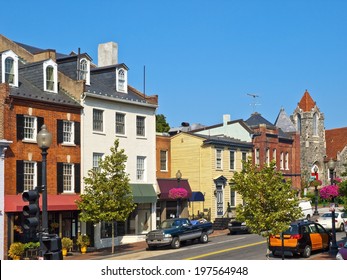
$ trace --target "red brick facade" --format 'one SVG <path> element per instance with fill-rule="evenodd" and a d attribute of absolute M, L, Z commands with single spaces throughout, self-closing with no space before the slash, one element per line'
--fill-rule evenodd
<path fill-rule="evenodd" d="M 157 135 L 156 138 L 156 177 L 159 178 L 171 178 L 171 144 L 170 136 L 161 135 Z M 162 151 L 167 151 L 167 171 L 162 171 L 161 169 L 160 152 Z"/>

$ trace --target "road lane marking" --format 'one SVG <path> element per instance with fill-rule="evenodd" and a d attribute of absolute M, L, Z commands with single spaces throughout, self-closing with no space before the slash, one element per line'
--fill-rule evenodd
<path fill-rule="evenodd" d="M 218 251 L 213 252 L 204 254 L 189 258 L 183 260 L 193 260 L 202 258 L 218 254 L 222 253 L 236 250 L 249 247 L 258 245 L 266 243 L 268 241 L 263 241 L 255 243 L 240 246 L 231 248 L 225 249 Z"/>

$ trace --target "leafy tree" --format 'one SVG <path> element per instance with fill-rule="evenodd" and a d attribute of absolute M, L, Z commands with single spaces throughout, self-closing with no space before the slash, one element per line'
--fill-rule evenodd
<path fill-rule="evenodd" d="M 297 219 L 302 215 L 301 210 L 298 206 L 298 200 L 295 195 L 295 191 L 291 187 L 291 181 L 285 181 L 283 175 L 276 170 L 274 161 L 269 166 L 265 166 L 261 169 L 257 166 L 252 165 L 251 161 L 243 162 L 244 169 L 240 172 L 236 172 L 230 182 L 231 189 L 237 191 L 243 198 L 243 205 L 238 205 L 236 211 L 236 219 L 245 222 L 252 232 L 267 238 L 272 234 L 279 234 L 288 228 L 291 222 Z M 269 250 L 267 250 L 267 258 L 269 254 Z"/>
<path fill-rule="evenodd" d="M 98 169 L 92 169 L 88 171 L 88 177 L 84 178 L 85 188 L 80 200 L 76 202 L 79 210 L 81 210 L 79 217 L 82 222 L 89 222 L 98 223 L 102 221 L 112 223 L 112 255 L 114 252 L 114 224 L 118 221 L 126 221 L 126 220 L 135 207 L 128 176 L 125 172 L 125 165 L 127 158 L 123 149 L 119 150 L 118 151 L 119 143 L 118 139 L 116 139 L 113 147 L 110 148 L 111 154 L 104 157 L 104 159 L 100 159 Z"/>
<path fill-rule="evenodd" d="M 166 120 L 166 117 L 162 114 L 157 114 L 156 117 L 156 132 L 168 132 L 170 129 L 170 127 Z"/>
<path fill-rule="evenodd" d="M 341 176 L 343 176 L 343 181 L 338 184 L 339 186 L 339 192 L 340 196 L 339 198 L 342 203 L 344 207 L 344 211 L 347 212 L 347 180 L 345 179 L 347 175 L 347 164 L 343 164 L 344 168 L 345 168 L 344 172 L 341 173 Z"/>

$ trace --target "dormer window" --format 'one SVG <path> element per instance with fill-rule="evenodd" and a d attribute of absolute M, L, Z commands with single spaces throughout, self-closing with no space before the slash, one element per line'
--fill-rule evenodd
<path fill-rule="evenodd" d="M 127 93 L 127 71 L 124 69 L 122 68 L 117 71 L 117 90 L 118 92 L 122 92 Z"/>
<path fill-rule="evenodd" d="M 7 51 L 2 54 L 2 69 L 5 69 L 2 73 L 2 82 L 7 83 L 11 86 L 19 87 L 18 86 L 18 56 L 12 51 Z"/>
<path fill-rule="evenodd" d="M 58 91 L 58 79 L 57 68 L 57 64 L 51 60 L 47 60 L 49 61 L 45 61 L 43 65 L 44 69 L 44 91 L 48 91 L 57 93 Z"/>
<path fill-rule="evenodd" d="M 90 61 L 89 61 L 83 57 L 80 61 L 80 66 L 79 79 L 81 80 L 85 80 L 87 85 L 90 85 Z"/>

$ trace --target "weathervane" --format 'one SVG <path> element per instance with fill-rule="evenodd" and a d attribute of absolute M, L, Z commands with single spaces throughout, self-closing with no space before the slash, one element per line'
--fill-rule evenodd
<path fill-rule="evenodd" d="M 253 97 L 254 102 L 253 102 L 249 105 L 252 105 L 253 109 L 253 114 L 255 111 L 255 106 L 260 105 L 262 104 L 260 104 L 255 102 L 255 98 L 258 98 L 259 96 L 260 95 L 252 94 L 247 93 L 247 95 Z"/>

